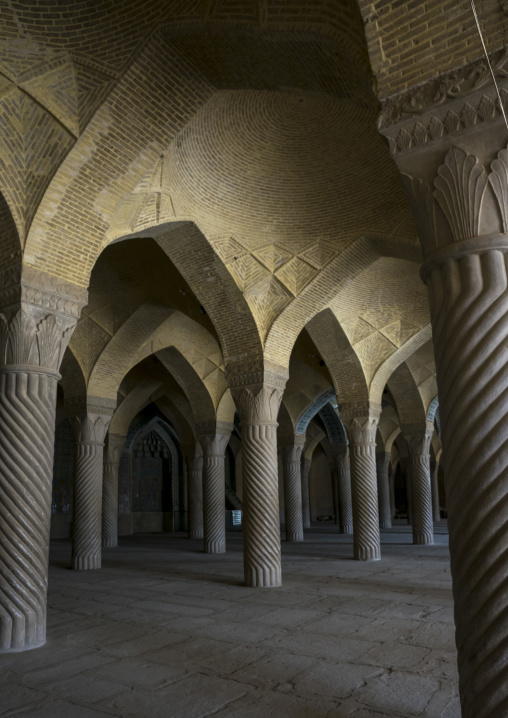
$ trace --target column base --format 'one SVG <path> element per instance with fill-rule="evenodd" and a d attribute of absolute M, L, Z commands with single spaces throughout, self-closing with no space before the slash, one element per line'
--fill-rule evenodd
<path fill-rule="evenodd" d="M 102 543 L 102 547 L 105 548 L 109 548 L 118 547 L 118 540 L 116 539 L 111 538 L 109 539 L 104 539 Z"/>
<path fill-rule="evenodd" d="M 281 570 L 259 569 L 247 569 L 246 567 L 244 572 L 245 578 L 245 585 L 249 587 L 278 587 L 282 585 Z"/>
<path fill-rule="evenodd" d="M 413 545 L 433 545 L 434 541 L 433 534 L 423 533 L 413 533 Z"/>
<path fill-rule="evenodd" d="M 342 534 L 352 534 L 353 532 L 353 525 L 351 524 L 346 524 L 341 527 L 340 532 Z"/>
<path fill-rule="evenodd" d="M 202 530 L 189 530 L 188 534 L 188 538 L 191 539 L 204 539 L 204 531 Z"/>
<path fill-rule="evenodd" d="M 305 521 L 303 524 L 303 528 L 305 529 L 309 529 L 311 528 L 311 524 L 310 521 Z"/>
<path fill-rule="evenodd" d="M 392 528 L 392 522 L 388 520 L 386 520 L 380 522 L 380 528 Z"/>
<path fill-rule="evenodd" d="M 72 558 L 72 570 L 93 570 L 101 568 L 101 557 L 76 556 Z"/>
<path fill-rule="evenodd" d="M 38 618 L 35 614 L 21 615 L 14 612 L 11 613 L 0 606 L 0 617 L 2 621 L 0 628 L 0 654 L 5 653 L 23 652 L 43 646 L 46 642 L 46 619 L 45 615 Z"/>
<path fill-rule="evenodd" d="M 204 549 L 205 553 L 212 554 L 221 554 L 226 553 L 226 545 L 224 540 L 219 542 L 205 542 L 205 546 Z"/>
<path fill-rule="evenodd" d="M 381 559 L 380 547 L 367 547 L 355 547 L 354 552 L 354 556 L 355 560 L 366 561 L 375 561 Z"/>
<path fill-rule="evenodd" d="M 304 541 L 304 537 L 303 530 L 301 531 L 292 531 L 290 532 L 286 531 L 286 541 L 289 542 L 300 542 Z"/>

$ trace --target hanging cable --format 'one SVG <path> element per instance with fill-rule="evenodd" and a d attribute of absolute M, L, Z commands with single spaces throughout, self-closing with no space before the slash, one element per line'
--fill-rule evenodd
<path fill-rule="evenodd" d="M 488 54 L 487 50 L 482 33 L 480 24 L 478 16 L 474 2 L 474 0 L 470 0 L 471 6 L 482 45 L 488 66 L 494 83 L 498 98 L 500 107 L 507 129 L 508 129 L 508 122 L 500 92 L 490 60 Z"/>

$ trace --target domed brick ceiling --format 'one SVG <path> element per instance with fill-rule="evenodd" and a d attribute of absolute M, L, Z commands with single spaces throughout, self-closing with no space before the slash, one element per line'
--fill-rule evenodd
<path fill-rule="evenodd" d="M 344 242 L 361 233 L 388 231 L 393 224 L 393 205 L 400 203 L 401 195 L 394 169 L 387 160 L 385 148 L 375 129 L 375 117 L 358 103 L 310 93 L 255 91 L 219 91 L 211 98 L 173 142 L 167 157 L 168 182 L 177 216 L 194 216 L 209 237 L 227 231 L 251 250 L 270 242 L 276 242 L 299 252 L 315 240 Z"/>

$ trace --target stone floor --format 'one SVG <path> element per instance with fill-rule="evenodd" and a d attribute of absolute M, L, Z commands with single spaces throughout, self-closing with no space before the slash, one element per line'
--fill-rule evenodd
<path fill-rule="evenodd" d="M 283 545 L 284 587 L 277 589 L 252 589 L 241 586 L 242 566 L 241 533 L 228 533 L 228 554 L 214 557 L 200 553 L 200 543 L 173 533 L 122 538 L 120 548 L 105 550 L 102 571 L 77 573 L 69 571 L 70 543 L 54 542 L 51 549 L 47 646 L 34 651 L 0 656 L 0 715 L 54 718 L 102 718 L 112 716 L 159 718 L 196 718 L 213 715 L 217 718 L 373 718 L 392 717 L 459 718 L 451 588 L 445 525 L 438 527 L 435 547 L 413 547 L 407 525 L 382 532 L 383 561 L 370 563 L 353 562 L 351 537 L 340 536 L 333 527 L 309 530 L 304 544 Z"/>

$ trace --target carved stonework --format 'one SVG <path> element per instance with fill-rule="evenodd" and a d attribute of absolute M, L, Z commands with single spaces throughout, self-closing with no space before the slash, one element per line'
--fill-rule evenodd
<path fill-rule="evenodd" d="M 309 475 L 312 462 L 312 458 L 305 458 L 303 462 L 301 471 L 302 487 L 302 505 L 303 527 L 304 529 L 311 528 L 310 498 L 309 489 Z"/>
<path fill-rule="evenodd" d="M 390 453 L 384 452 L 376 456 L 377 471 L 378 489 L 379 519 L 381 528 L 389 528 L 392 526 L 390 498 L 389 473 L 390 459 Z"/>
<path fill-rule="evenodd" d="M 306 436 L 300 435 L 295 436 L 279 438 L 279 446 L 282 450 L 283 458 L 285 513 L 286 540 L 292 542 L 303 541 L 302 481 L 301 474 L 301 457 Z"/>
<path fill-rule="evenodd" d="M 414 544 L 424 545 L 433 543 L 433 514 L 430 469 L 430 457 L 429 453 L 434 427 L 432 422 L 427 421 L 410 424 L 400 426 L 409 451 L 409 473 L 411 488 L 413 539 Z"/>
<path fill-rule="evenodd" d="M 261 386 L 234 388 L 232 392 L 240 417 L 241 425 L 259 422 L 265 424 L 269 422 L 276 425 L 278 414 L 283 393 L 283 388 L 269 386 Z"/>
<path fill-rule="evenodd" d="M 239 387 L 252 387 L 258 385 L 268 385 L 275 388 L 284 389 L 289 375 L 288 370 L 275 365 L 272 366 L 262 359 L 257 359 L 227 364 L 225 372 L 226 379 L 233 394 L 233 390 Z"/>
<path fill-rule="evenodd" d="M 508 232 L 508 149 L 503 149 L 498 153 L 498 157 L 491 163 L 491 173 L 488 177 L 493 190 L 501 213 L 502 221 L 502 228 L 504 232 Z"/>
<path fill-rule="evenodd" d="M 22 307 L 9 320 L 4 314 L 0 314 L 0 366 L 25 366 L 38 367 L 51 371 L 57 371 L 75 325 L 75 323 L 64 325 L 51 313 L 37 318 L 28 314 Z"/>
<path fill-rule="evenodd" d="M 341 533 L 348 534 L 353 533 L 353 516 L 352 499 L 351 476 L 349 450 L 347 446 L 343 445 L 342 450 L 335 452 L 335 460 L 337 472 L 337 485 L 339 504 L 339 523 Z"/>
<path fill-rule="evenodd" d="M 477 160 L 475 156 L 467 154 L 462 150 L 454 146 L 447 154 L 443 163 L 438 170 L 438 175 L 435 179 L 434 184 L 436 188 L 435 197 L 448 221 L 455 241 L 457 241 L 478 235 L 481 205 L 488 178 L 484 168 Z"/>
<path fill-rule="evenodd" d="M 479 60 L 453 71 L 431 80 L 408 91 L 383 100 L 379 123 L 379 129 L 388 139 L 393 154 L 403 153 L 433 141 L 487 122 L 502 121 L 502 116 L 496 91 L 492 81 L 488 67 L 484 60 Z M 500 93 L 506 111 L 508 107 L 508 51 L 505 49 L 491 54 L 491 62 L 500 87 Z"/>
<path fill-rule="evenodd" d="M 224 553 L 226 549 L 225 504 L 225 452 L 230 436 L 229 432 L 227 435 L 217 433 L 198 436 L 203 450 L 203 501 L 204 523 L 204 548 L 206 553 Z"/>

